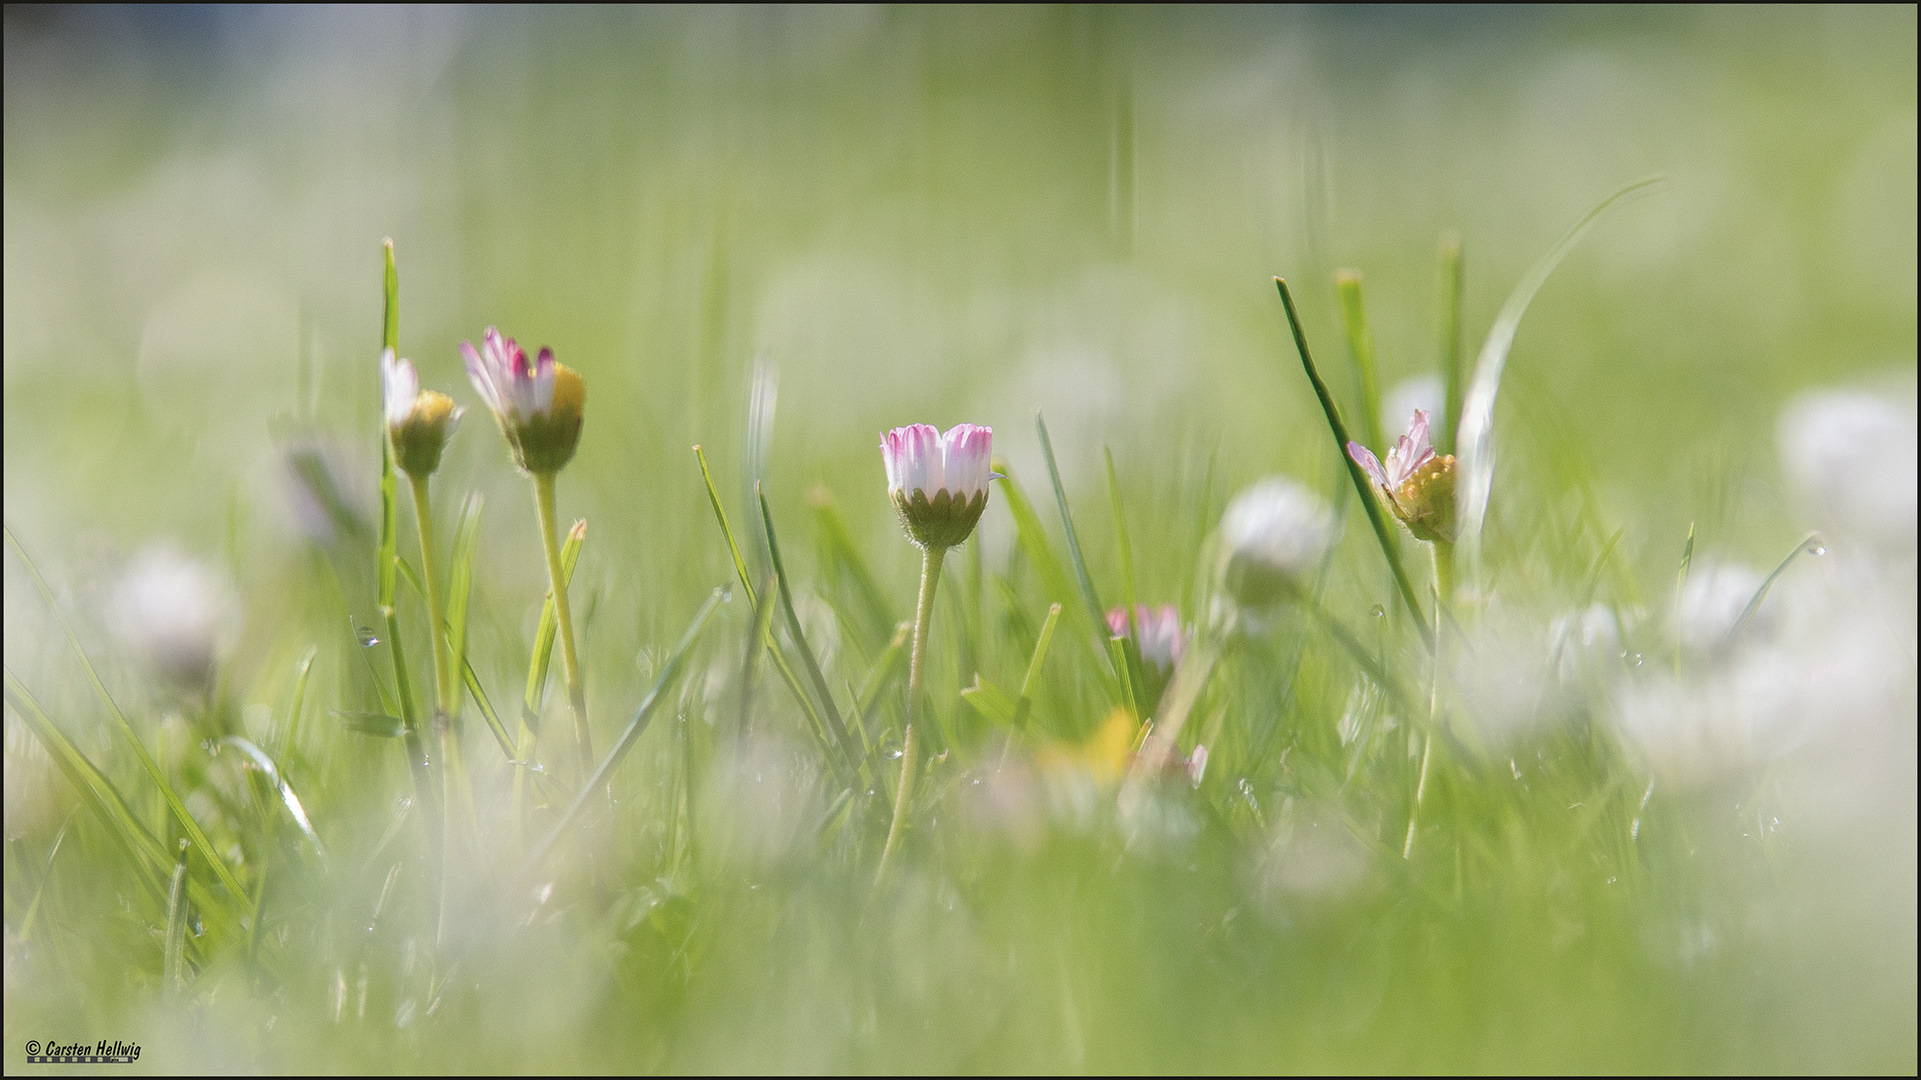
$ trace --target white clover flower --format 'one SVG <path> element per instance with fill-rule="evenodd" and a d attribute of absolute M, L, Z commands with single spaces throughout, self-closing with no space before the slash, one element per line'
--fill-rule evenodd
<path fill-rule="evenodd" d="M 503 337 L 494 327 L 487 328 L 479 351 L 466 341 L 460 346 L 471 383 L 495 416 L 519 466 L 533 474 L 556 472 L 571 459 L 577 446 L 584 415 L 585 383 L 577 372 L 557 362 L 551 349 L 542 348 L 533 363 L 514 339 Z"/>
<path fill-rule="evenodd" d="M 211 678 L 215 662 L 236 619 L 236 602 L 225 576 L 206 563 L 184 556 L 164 545 L 154 545 L 138 554 L 112 588 L 109 625 L 121 644 L 168 677 L 190 688 L 202 688 Z"/>
<path fill-rule="evenodd" d="M 929 424 L 916 424 L 893 429 L 882 436 L 881 448 L 890 497 L 910 537 L 922 547 L 944 549 L 961 543 L 972 533 L 986 505 L 992 472 L 992 428 L 961 423 L 943 434 Z"/>
<path fill-rule="evenodd" d="M 1917 534 L 1917 424 L 1914 409 L 1873 394 L 1856 391 L 1824 391 L 1797 398 L 1783 413 L 1776 431 L 1785 470 L 1797 492 L 1810 504 L 1822 526 L 1913 552 Z"/>
<path fill-rule="evenodd" d="M 1710 650 L 1722 645 L 1765 578 L 1759 571 L 1742 564 L 1697 560 L 1690 569 L 1677 601 L 1674 628 L 1677 640 L 1686 647 L 1699 651 Z"/>
<path fill-rule="evenodd" d="M 1331 510 L 1321 498 L 1291 479 L 1271 476 L 1242 491 L 1230 504 L 1222 519 L 1221 534 L 1224 547 L 1224 583 L 1240 604 L 1259 608 L 1277 601 L 1317 571 L 1336 537 L 1336 524 Z"/>

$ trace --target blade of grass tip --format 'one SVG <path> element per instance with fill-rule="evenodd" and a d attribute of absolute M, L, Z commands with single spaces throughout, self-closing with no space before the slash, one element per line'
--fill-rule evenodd
<path fill-rule="evenodd" d="M 150 873 L 165 873 L 170 861 L 163 847 L 143 827 L 118 792 L 78 746 L 65 736 L 8 668 L 4 672 L 6 698 L 66 778 L 136 868 Z M 156 883 L 143 875 L 142 879 L 158 895 Z"/>
<path fill-rule="evenodd" d="M 184 989 L 184 950 L 185 946 L 187 854 L 184 845 L 172 869 L 169 891 L 168 916 L 163 949 L 163 988 L 169 995 Z"/>
<path fill-rule="evenodd" d="M 1459 234 L 1450 231 L 1442 235 L 1439 245 L 1439 298 L 1437 314 L 1438 361 L 1445 388 L 1443 421 L 1436 442 L 1437 452 L 1443 455 L 1455 453 L 1457 426 L 1459 422 L 1464 391 L 1460 360 L 1460 336 L 1463 282 L 1462 248 Z"/>
<path fill-rule="evenodd" d="M 224 744 L 232 746 L 246 756 L 265 776 L 273 786 L 296 825 L 312 846 L 323 868 L 330 869 L 329 861 L 326 850 L 297 795 L 274 762 L 261 748 L 247 739 L 237 736 L 227 736 L 221 740 Z"/>
<path fill-rule="evenodd" d="M 539 709 L 549 670 L 553 646 L 558 630 L 558 621 L 551 586 L 547 591 L 530 660 L 522 713 L 523 725 L 529 732 L 539 727 Z M 585 519 L 576 521 L 563 544 L 561 552 L 563 587 L 569 586 L 584 540 L 586 525 Z"/>
<path fill-rule="evenodd" d="M 1776 581 L 1801 554 L 1816 556 L 1826 553 L 1819 533 L 1814 531 L 1801 540 L 1781 561 L 1757 589 L 1723 639 L 1724 646 L 1735 641 L 1751 621 Z"/>
<path fill-rule="evenodd" d="M 4 528 L 6 542 L 28 571 L 38 590 L 64 632 L 93 689 L 135 753 L 143 768 L 156 785 L 186 834 L 196 846 L 222 883 L 238 900 L 246 901 L 246 893 L 192 816 L 167 778 L 139 738 L 131 723 L 113 700 L 90 661 L 71 625 L 60 610 L 49 587 L 8 526 Z"/>
<path fill-rule="evenodd" d="M 1041 447 L 1063 525 L 1070 560 L 1081 595 L 1100 640 L 1100 652 L 1107 656 L 1105 612 L 1087 570 L 1069 508 L 1067 499 L 1042 413 L 1037 409 L 1035 421 Z"/>
<path fill-rule="evenodd" d="M 1696 523 L 1691 521 L 1677 573 L 1673 607 L 1670 613 L 1670 625 L 1678 624 L 1681 599 L 1690 570 L 1695 545 Z M 1681 662 L 1681 646 L 1677 637 L 1673 653 L 1672 664 L 1674 673 L 1678 678 Z"/>
<path fill-rule="evenodd" d="M 1434 648 L 1432 632 L 1401 561 L 1397 538 L 1385 521 L 1367 475 L 1345 448 L 1351 438 L 1336 405 L 1311 356 L 1291 293 L 1285 281 L 1277 277 L 1275 282 L 1283 304 L 1297 351 L 1320 404 L 1336 446 L 1336 453 L 1345 466 L 1402 598 L 1413 617 L 1413 623 L 1429 651 Z"/>
<path fill-rule="evenodd" d="M 1521 320 L 1536 294 L 1556 267 L 1605 213 L 1627 200 L 1665 182 L 1664 176 L 1640 179 L 1611 194 L 1588 211 L 1519 281 L 1498 313 L 1481 348 L 1463 402 L 1456 437 L 1459 462 L 1457 497 L 1458 549 L 1464 557 L 1477 593 L 1483 590 L 1481 559 L 1481 534 L 1491 494 L 1495 449 L 1492 438 L 1492 422 L 1503 371 Z"/>
<path fill-rule="evenodd" d="M 716 588 L 696 614 L 626 727 L 588 781 L 584 783 L 561 819 L 529 856 L 523 875 L 531 877 L 574 819 L 593 797 L 595 792 L 605 787 L 612 773 L 645 729 L 707 623 L 726 597 L 726 589 Z"/>
<path fill-rule="evenodd" d="M 749 577 L 739 545 L 728 521 L 701 446 L 695 444 L 693 448 L 703 478 L 713 511 L 725 538 L 739 579 L 750 605 L 758 603 L 754 586 Z"/>
<path fill-rule="evenodd" d="M 1334 279 L 1337 296 L 1342 313 L 1346 341 L 1361 397 L 1362 427 L 1369 447 L 1384 454 L 1386 444 L 1380 416 L 1381 396 L 1374 341 L 1364 308 L 1362 276 L 1358 270 L 1342 269 L 1335 272 Z"/>
<path fill-rule="evenodd" d="M 318 654 L 318 646 L 311 646 L 300 663 L 289 708 L 287 723 L 284 730 L 274 742 L 275 748 L 283 758 L 295 751 L 299 729 L 304 713 L 304 703 L 312 666 Z"/>
<path fill-rule="evenodd" d="M 851 772 L 850 780 L 859 776 L 860 759 L 855 753 L 838 708 L 811 647 L 807 642 L 792 601 L 790 582 L 785 572 L 768 503 L 763 490 L 756 484 L 755 492 L 763 521 L 770 560 L 773 567 L 783 612 L 792 638 L 819 699 L 820 708 L 839 751 Z"/>
<path fill-rule="evenodd" d="M 1018 730 L 1023 730 L 1027 717 L 1031 714 L 1033 697 L 1038 688 L 1039 676 L 1062 610 L 1061 604 L 1056 602 L 1051 605 L 1037 637 L 1036 643 L 1020 688 L 1015 707 L 1014 727 Z"/>

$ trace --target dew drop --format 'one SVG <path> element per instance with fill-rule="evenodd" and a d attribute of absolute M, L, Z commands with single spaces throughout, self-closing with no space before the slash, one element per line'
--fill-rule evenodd
<path fill-rule="evenodd" d="M 1826 548 L 1822 545 L 1817 543 L 1809 545 L 1805 550 L 1807 554 L 1818 557 L 1826 554 Z"/>
<path fill-rule="evenodd" d="M 1631 666 L 1639 668 L 1643 665 L 1643 655 L 1639 652 L 1634 652 L 1629 654 L 1627 658 Z"/>
<path fill-rule="evenodd" d="M 1383 618 L 1386 614 L 1386 610 L 1383 605 L 1378 604 L 1371 606 L 1370 615 L 1375 618 Z"/>
<path fill-rule="evenodd" d="M 378 644 L 380 640 L 371 629 L 360 625 L 356 630 L 356 636 L 359 643 L 362 647 L 371 647 Z"/>

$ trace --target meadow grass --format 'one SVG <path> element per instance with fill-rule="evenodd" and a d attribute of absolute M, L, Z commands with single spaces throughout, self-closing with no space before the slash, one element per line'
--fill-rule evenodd
<path fill-rule="evenodd" d="M 881 1071 L 1912 1070 L 1915 1058 L 1913 518 L 1892 543 L 1756 485 L 1762 453 L 1703 450 L 1700 430 L 1764 431 L 1789 391 L 1848 373 L 1776 379 L 1750 403 L 1666 393 L 1656 359 L 1624 354 L 1604 395 L 1606 360 L 1505 365 L 1523 324 L 1619 344 L 1674 327 L 1593 329 L 1643 314 L 1576 254 L 1689 185 L 1586 219 L 1594 189 L 1478 267 L 1475 229 L 1352 245 L 1386 255 L 1340 277 L 1313 237 L 1264 266 L 1229 241 L 1171 242 L 1184 209 L 1138 209 L 1174 154 L 1133 156 L 1156 87 L 1183 86 L 1179 59 L 1142 60 L 1151 31 L 1104 13 L 982 31 L 977 16 L 917 14 L 809 46 L 827 52 L 923 41 L 932 131 L 1022 114 L 966 68 L 969 56 L 1004 74 L 1068 64 L 1083 77 L 1028 90 L 1099 131 L 1037 160 L 905 164 L 904 196 L 951 254 L 929 279 L 889 283 L 859 259 L 828 256 L 779 282 L 769 264 L 811 250 L 756 214 L 780 185 L 736 158 L 644 165 L 662 221 L 631 226 L 654 244 L 617 298 L 576 267 L 559 284 L 524 266 L 451 304 L 435 276 L 454 258 L 401 243 L 382 290 L 374 232 L 344 268 L 364 323 L 331 360 L 303 341 L 290 412 L 183 434 L 163 410 L 195 414 L 197 390 L 143 359 L 131 391 L 72 406 L 27 364 L 34 338 L 8 329 L 8 502 L 6 1063 L 23 1072 L 25 1040 L 138 1040 L 152 1069 Z M 1119 425 L 1073 407 L 1099 385 L 940 380 L 993 345 L 991 289 L 1058 290 L 1049 262 L 1096 265 L 1079 288 L 1142 287 L 1099 266 L 1180 266 L 1209 249 L 1222 263 L 1179 279 L 1192 294 L 1259 286 L 1257 301 L 1197 300 L 1231 358 L 1161 402 L 1141 379 Z M 554 338 L 590 388 L 580 454 L 536 500 L 474 398 L 429 493 L 410 500 L 375 418 L 377 340 L 455 382 L 442 332 L 482 308 L 548 328 L 577 300 L 625 310 Z M 968 420 L 981 402 L 1001 450 L 981 531 L 947 554 L 929 615 L 921 701 L 907 700 L 919 554 L 894 523 L 869 421 Z M 145 532 L 140 480 L 177 495 L 237 596 L 175 567 L 156 646 L 134 574 L 97 586 L 40 492 L 73 473 L 49 447 L 87 463 L 88 496 Z M 1402 529 L 1342 447 L 1352 437 L 1383 453 L 1407 419 L 1386 413 L 1384 375 L 1433 375 L 1440 448 L 1460 455 L 1462 544 L 1438 554 Z M 1339 535 L 1281 603 L 1235 596 L 1220 521 L 1238 491 L 1279 470 L 1325 499 Z M 739 360 L 789 305 L 868 286 L 911 308 L 952 283 L 930 352 L 880 361 L 905 335 L 870 307 L 798 320 L 851 362 L 821 362 L 806 332 L 751 366 Z M 1087 220 L 1050 220 L 1023 259 L 980 255 L 965 233 L 1024 192 L 1064 190 Z M 568 124 L 591 126 L 607 42 L 530 17 L 529 38 L 563 37 L 589 61 L 556 88 Z M 1137 618 L 1112 634 L 1108 609 L 1168 602 L 1182 618 L 1183 662 L 1156 679 Z M 712 94 L 665 124 L 751 120 L 784 137 L 779 105 Z M 1912 356 L 1912 295 L 1853 332 Z M 530 122 L 515 145 L 576 140 L 589 167 L 628 153 Z M 268 445 L 271 482 L 195 463 Z M 800 60 L 783 78 L 830 102 L 856 92 Z M 537 229 L 586 231 L 602 196 L 589 193 Z M 745 72 L 764 54 L 750 32 L 713 53 Z M 1124 295 L 1089 310 L 1151 334 Z M 732 32 L 711 13 L 647 38 Z M 11 217 L 34 168 L 7 151 Z M 488 261 L 513 241 L 477 229 L 465 257 Z M 1701 738 L 1678 748 L 1646 732 L 1647 715 Z M 8 309 L 31 294 L 8 240 Z M 684 69 L 653 88 L 665 97 L 703 84 Z M 748 146 L 807 166 L 839 155 Z M 1703 349 L 1714 328 L 1686 327 L 1672 349 Z M 593 362 L 655 349 L 685 362 Z M 874 137 L 837 123 L 826 137 L 863 147 Z M 1058 350 L 1032 369 L 1088 372 Z M 1340 56 L 1359 29 L 1320 29 Z M 265 399 L 236 375 L 234 409 Z M 298 505 L 281 525 L 265 491 Z M 555 656 L 575 633 L 580 672 Z M 1808 719 L 1774 722 L 1770 697 Z"/>

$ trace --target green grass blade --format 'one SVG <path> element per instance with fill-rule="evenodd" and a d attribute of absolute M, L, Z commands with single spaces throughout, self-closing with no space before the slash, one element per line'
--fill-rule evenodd
<path fill-rule="evenodd" d="M 1592 226 L 1610 209 L 1666 181 L 1658 176 L 1632 182 L 1601 201 L 1584 216 L 1524 275 L 1502 306 L 1477 357 L 1474 372 L 1464 398 L 1456 435 L 1459 464 L 1457 474 L 1457 543 L 1472 574 L 1480 574 L 1480 538 L 1491 493 L 1495 453 L 1492 435 L 1493 416 L 1504 368 L 1522 317 L 1547 278 Z"/>
<path fill-rule="evenodd" d="M 1445 389 L 1444 415 L 1434 443 L 1439 454 L 1455 454 L 1457 427 L 1460 421 L 1463 393 L 1460 351 L 1463 281 L 1462 247 L 1459 235 L 1450 231 L 1442 236 L 1439 246 L 1439 299 L 1437 317 L 1438 361 Z"/>
<path fill-rule="evenodd" d="M 176 860 L 171 874 L 168 902 L 168 915 L 163 947 L 163 988 L 168 994 L 184 989 L 186 909 L 187 852 L 183 849 Z"/>
<path fill-rule="evenodd" d="M 302 659 L 296 678 L 286 724 L 284 730 L 275 741 L 276 750 L 283 758 L 296 750 L 300 725 L 304 715 L 304 704 L 312 666 L 318 654 L 318 646 L 311 646 Z"/>
<path fill-rule="evenodd" d="M 881 693 L 899 673 L 911 647 L 912 622 L 902 622 L 897 626 L 893 636 L 873 664 L 865 681 L 854 697 L 855 706 L 852 714 L 860 726 L 864 741 Z"/>
<path fill-rule="evenodd" d="M 12 672 L 7 667 L 4 671 L 6 699 L 48 753 L 49 757 L 85 802 L 135 867 L 149 873 L 164 873 L 170 861 L 165 850 L 142 825 L 111 783 L 74 743 L 58 728 Z M 151 879 L 143 878 L 157 889 Z"/>
<path fill-rule="evenodd" d="M 237 736 L 227 736 L 220 741 L 240 751 L 262 772 L 273 787 L 296 825 L 312 846 L 323 868 L 328 868 L 329 861 L 325 846 L 319 837 L 300 800 L 280 770 L 266 752 L 247 739 Z"/>
<path fill-rule="evenodd" d="M 1032 711 L 1034 697 L 1038 687 L 1040 673 L 1061 615 L 1062 605 L 1056 602 L 1051 605 L 1040 630 L 1015 705 L 1013 725 L 1016 730 L 1023 730 Z"/>
<path fill-rule="evenodd" d="M 1337 407 L 1311 356 L 1291 293 L 1285 281 L 1277 277 L 1275 282 L 1283 304 L 1297 351 L 1321 406 L 1335 444 L 1336 455 L 1344 464 L 1401 595 L 1424 642 L 1430 650 L 1434 647 L 1432 632 L 1419 604 L 1400 557 L 1397 537 L 1386 522 L 1367 475 L 1345 450 L 1350 436 Z"/>
<path fill-rule="evenodd" d="M 382 340 L 384 349 L 393 349 L 398 355 L 398 280 L 393 242 L 390 237 L 382 240 L 384 263 L 383 286 L 383 311 Z"/>
<path fill-rule="evenodd" d="M 223 884 L 236 899 L 246 903 L 246 893 L 197 823 L 188 812 L 182 800 L 138 736 L 131 723 L 113 700 L 97 673 L 70 624 L 59 608 L 49 587 L 10 529 L 5 527 L 5 540 L 28 571 L 42 597 L 59 623 L 82 666 L 96 695 L 101 701 L 135 753 L 143 768 L 156 785 L 184 831 Z"/>
<path fill-rule="evenodd" d="M 1047 537 L 1034 509 L 1005 460 L 996 458 L 993 464 L 994 471 L 1000 474 L 999 483 L 1016 525 L 1018 539 L 1041 579 L 1043 589 L 1050 601 L 1065 602 L 1076 598 L 1074 587 Z"/>
<path fill-rule="evenodd" d="M 531 657 L 523 702 L 522 721 L 530 731 L 539 727 L 539 709 L 549 670 L 553 646 L 558 630 L 558 621 L 551 586 L 546 595 Z M 562 546 L 561 559 L 563 586 L 568 588 L 584 542 L 586 523 L 584 519 L 575 522 Z"/>
<path fill-rule="evenodd" d="M 740 582 L 750 605 L 758 603 L 756 591 L 749 577 L 739 545 L 730 526 L 702 449 L 699 445 L 694 445 L 694 450 L 713 511 L 726 541 Z"/>
<path fill-rule="evenodd" d="M 654 683 L 624 730 L 590 778 L 582 786 L 561 819 L 528 857 L 525 874 L 531 876 L 580 812 L 606 784 L 611 775 L 645 729 L 706 625 L 725 598 L 725 590 L 717 587 L 693 618 L 673 652 L 660 670 Z"/>
<path fill-rule="evenodd" d="M 1117 550 L 1122 575 L 1123 599 L 1133 633 L 1137 636 L 1138 628 L 1133 626 L 1134 608 L 1138 601 L 1133 557 L 1120 488 L 1111 448 L 1104 447 L 1105 470 Z"/>
<path fill-rule="evenodd" d="M 1730 644 L 1735 641 L 1751 621 L 1776 581 L 1801 554 L 1819 555 L 1826 551 L 1821 546 L 1821 538 L 1819 532 L 1808 534 L 1788 553 L 1760 585 L 1724 637 L 1723 644 Z"/>
<path fill-rule="evenodd" d="M 1361 397 L 1362 428 L 1369 447 L 1379 453 L 1385 454 L 1386 438 L 1381 421 L 1381 394 L 1374 340 L 1365 312 L 1361 273 L 1355 270 L 1346 269 L 1335 272 L 1336 293 L 1342 313 L 1346 341 Z"/>
<path fill-rule="evenodd" d="M 475 493 L 466 501 L 456 528 L 451 558 L 446 616 L 446 633 L 450 666 L 456 672 L 468 669 L 465 652 L 467 639 L 468 615 L 483 500 L 479 493 Z M 458 693 L 449 695 L 458 709 Z"/>
<path fill-rule="evenodd" d="M 470 661 L 463 658 L 461 668 L 463 684 L 479 709 L 489 729 L 509 761 L 516 761 L 517 755 L 513 740 L 505 728 L 483 687 Z"/>
<path fill-rule="evenodd" d="M 760 508 L 770 560 L 775 574 L 779 597 L 792 639 L 815 691 L 825 720 L 844 762 L 856 777 L 859 772 L 859 757 L 855 753 L 841 715 L 811 647 L 807 642 L 792 601 L 790 581 L 785 571 L 769 507 L 764 493 L 757 484 L 755 493 Z"/>
<path fill-rule="evenodd" d="M 1063 526 L 1070 560 L 1080 592 L 1093 624 L 1105 644 L 1105 610 L 1098 596 L 1086 567 L 1043 416 L 1037 409 L 1036 416 L 1036 428 Z"/>

